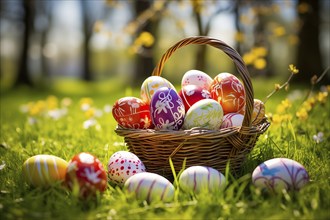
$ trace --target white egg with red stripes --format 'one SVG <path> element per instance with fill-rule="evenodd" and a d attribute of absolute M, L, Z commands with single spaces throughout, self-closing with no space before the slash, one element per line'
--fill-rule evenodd
<path fill-rule="evenodd" d="M 164 177 L 154 173 L 146 172 L 141 172 L 143 173 L 138 173 L 128 178 L 125 183 L 124 188 L 129 194 L 133 194 L 135 198 L 141 201 L 146 201 L 150 203 L 155 202 L 163 201 L 164 202 L 169 202 L 173 201 L 175 189 L 172 183 Z"/>
<path fill-rule="evenodd" d="M 40 155 L 36 155 L 29 158 L 24 162 L 22 169 L 25 180 L 31 185 L 36 187 L 43 186 L 49 186 L 54 183 L 58 181 L 64 181 L 65 177 L 66 170 L 69 163 L 63 159 L 53 155 L 48 155 L 42 154 Z"/>
<path fill-rule="evenodd" d="M 193 193 L 198 194 L 202 192 L 214 192 L 223 190 L 226 184 L 225 176 L 222 173 L 211 167 L 203 166 L 191 166 L 183 171 L 180 176 L 179 179 L 179 185 L 182 190 L 187 193 Z"/>

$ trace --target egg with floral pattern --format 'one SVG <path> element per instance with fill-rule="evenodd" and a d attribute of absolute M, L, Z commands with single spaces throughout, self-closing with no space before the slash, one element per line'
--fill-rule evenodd
<path fill-rule="evenodd" d="M 109 181 L 120 186 L 124 186 L 123 185 L 128 178 L 138 173 L 147 171 L 142 161 L 134 154 L 130 152 L 126 151 L 116 151 L 110 158 L 108 164 L 108 177 Z"/>
<path fill-rule="evenodd" d="M 203 99 L 193 104 L 187 112 L 185 118 L 184 124 L 183 127 L 185 129 L 190 129 L 196 127 L 214 130 L 218 130 L 221 124 L 223 116 L 223 111 L 221 105 L 216 101 L 212 99 Z"/>
<path fill-rule="evenodd" d="M 204 99 L 210 99 L 211 97 L 210 92 L 207 90 L 202 88 L 195 85 L 186 85 L 179 91 L 179 95 L 181 98 L 185 107 L 185 111 L 187 112 L 192 105 L 198 101 Z"/>
<path fill-rule="evenodd" d="M 245 91 L 244 86 L 239 79 L 235 76 L 229 73 L 219 73 L 214 79 L 210 87 L 210 92 L 213 99 L 218 101 L 221 105 L 225 114 L 230 113 L 236 113 L 240 111 L 245 105 Z"/>
<path fill-rule="evenodd" d="M 89 153 L 82 152 L 74 156 L 69 163 L 66 173 L 65 180 L 68 186 L 71 190 L 75 191 L 76 187 L 79 189 L 79 197 L 87 197 L 91 195 L 94 195 L 97 191 L 102 192 L 106 190 L 107 184 L 107 174 L 98 158 Z"/>
<path fill-rule="evenodd" d="M 150 112 L 149 105 L 140 99 L 135 97 L 123 97 L 115 102 L 112 109 L 112 115 L 119 125 L 125 128 L 136 129 L 142 129 L 151 128 L 152 126 Z"/>
<path fill-rule="evenodd" d="M 201 89 L 209 90 L 209 88 L 213 80 L 209 75 L 199 70 L 189 70 L 184 74 L 182 78 L 181 85 L 182 88 L 187 85 L 193 85 L 203 88 Z"/>
<path fill-rule="evenodd" d="M 260 123 L 265 117 L 265 107 L 264 103 L 260 100 L 258 99 L 254 99 L 254 106 L 252 114 L 252 124 L 255 125 Z M 241 109 L 242 110 L 238 112 L 243 115 L 245 114 L 245 113 L 245 107 Z"/>
<path fill-rule="evenodd" d="M 229 113 L 225 115 L 224 114 L 223 121 L 220 128 L 222 129 L 224 128 L 237 127 L 242 126 L 242 124 L 244 117 L 242 114 L 234 113 Z"/>
<path fill-rule="evenodd" d="M 284 189 L 289 190 L 298 190 L 300 189 L 309 182 L 309 176 L 306 170 L 303 165 L 291 159 L 285 158 L 273 158 L 262 163 L 256 167 L 252 174 L 252 181 L 255 186 L 262 189 L 268 190 L 272 192 L 280 192 Z"/>
<path fill-rule="evenodd" d="M 162 129 L 169 130 L 179 130 L 182 126 L 184 121 L 185 113 L 185 109 L 182 100 L 175 90 L 171 88 L 163 87 L 156 91 L 151 101 L 150 106 L 151 118 L 156 130 L 157 129 L 162 130 Z"/>
<path fill-rule="evenodd" d="M 167 87 L 172 89 L 175 90 L 175 87 L 166 79 L 162 77 L 158 76 L 151 76 L 144 80 L 144 81 L 141 86 L 141 93 L 140 91 L 141 98 L 145 103 L 150 104 L 152 97 L 157 90 L 162 87 Z"/>

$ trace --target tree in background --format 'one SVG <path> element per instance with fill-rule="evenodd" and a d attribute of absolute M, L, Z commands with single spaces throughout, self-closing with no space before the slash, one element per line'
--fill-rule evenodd
<path fill-rule="evenodd" d="M 208 4 L 212 3 L 212 2 L 204 1 L 198 1 L 192 0 L 189 2 L 191 2 L 193 10 L 193 15 L 195 19 L 197 26 L 198 30 L 198 34 L 196 35 L 203 36 L 208 36 L 210 31 L 212 22 L 215 17 L 221 13 L 228 11 L 229 12 L 233 10 L 234 8 L 234 3 L 232 3 L 228 5 L 224 5 L 220 4 L 222 2 L 213 2 L 213 5 L 215 9 L 213 11 L 210 15 L 203 13 L 203 9 L 204 11 L 207 3 Z M 197 48 L 196 56 L 195 61 L 195 68 L 199 70 L 203 70 L 206 68 L 207 52 L 207 47 L 206 45 L 202 45 Z"/>
<path fill-rule="evenodd" d="M 83 69 L 82 78 L 87 81 L 92 81 L 93 78 L 90 64 L 91 60 L 90 55 L 91 55 L 90 46 L 90 40 L 92 36 L 93 30 L 93 26 L 94 22 L 90 14 L 90 10 L 89 6 L 88 1 L 82 0 L 80 0 L 81 9 L 83 21 L 83 32 L 84 36 L 83 45 Z"/>
<path fill-rule="evenodd" d="M 309 82 L 313 75 L 319 75 L 323 71 L 322 66 L 322 59 L 320 49 L 319 35 L 320 31 L 320 2 L 317 0 L 298 0 L 298 8 L 300 28 L 298 34 L 299 41 L 298 45 L 297 54 L 297 68 L 300 69 L 301 74 L 299 77 L 295 77 L 294 81 L 300 82 L 304 82 L 309 83 Z"/>
<path fill-rule="evenodd" d="M 33 0 L 23 0 L 22 3 L 22 7 L 24 12 L 23 19 L 24 28 L 23 37 L 23 41 L 22 50 L 19 61 L 18 68 L 17 77 L 15 81 L 14 86 L 23 85 L 21 84 L 30 86 L 34 85 L 30 77 L 30 71 L 28 63 L 29 61 L 29 56 L 28 56 L 30 45 L 30 39 L 33 32 L 33 26 L 35 15 L 35 1 Z"/>

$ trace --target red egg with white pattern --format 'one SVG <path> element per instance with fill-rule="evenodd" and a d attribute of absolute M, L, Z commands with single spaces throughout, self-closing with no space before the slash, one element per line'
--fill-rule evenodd
<path fill-rule="evenodd" d="M 181 98 L 185 107 L 185 111 L 187 112 L 192 105 L 200 100 L 205 99 L 210 99 L 211 97 L 211 95 L 209 91 L 195 85 L 186 85 L 179 91 L 179 95 Z"/>
<path fill-rule="evenodd" d="M 74 192 L 78 188 L 79 196 L 85 198 L 96 194 L 96 192 L 102 192 L 106 190 L 107 184 L 107 174 L 98 158 L 89 153 L 82 152 L 74 156 L 69 163 L 67 168 L 65 177 L 65 181 L 70 189 Z"/>
<path fill-rule="evenodd" d="M 110 182 L 120 186 L 124 186 L 123 185 L 128 178 L 138 173 L 144 172 L 147 170 L 146 169 L 142 161 L 134 154 L 130 152 L 126 151 L 116 151 L 110 158 L 108 164 L 108 178 Z"/>
<path fill-rule="evenodd" d="M 245 91 L 244 86 L 239 79 L 235 76 L 229 73 L 219 73 L 214 79 L 210 87 L 210 91 L 211 95 L 212 98 L 220 103 L 223 109 L 224 113 L 224 114 L 231 113 L 236 113 L 240 111 L 245 105 Z"/>
<path fill-rule="evenodd" d="M 244 117 L 243 115 L 236 113 L 229 113 L 223 116 L 223 120 L 220 128 L 223 129 L 223 128 L 236 127 L 242 126 L 243 121 Z"/>
<path fill-rule="evenodd" d="M 151 128 L 152 126 L 149 105 L 140 99 L 135 97 L 125 97 L 116 101 L 114 105 L 113 104 L 112 113 L 114 118 L 120 126 L 125 127 L 123 128 L 138 129 L 144 129 Z"/>

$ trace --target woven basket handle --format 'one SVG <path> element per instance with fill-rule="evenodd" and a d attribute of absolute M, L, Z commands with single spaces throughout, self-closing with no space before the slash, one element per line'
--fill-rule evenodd
<path fill-rule="evenodd" d="M 253 87 L 251 82 L 249 73 L 245 64 L 242 58 L 238 53 L 238 52 L 228 45 L 222 41 L 217 39 L 204 36 L 196 36 L 194 37 L 189 37 L 181 40 L 167 50 L 163 55 L 153 71 L 152 76 L 160 76 L 163 69 L 165 63 L 176 50 L 184 46 L 191 44 L 204 45 L 208 45 L 212 46 L 221 50 L 229 56 L 233 61 L 243 81 L 244 86 L 245 90 L 246 100 L 244 120 L 242 125 L 246 127 L 251 127 L 251 120 L 254 103 L 254 96 Z"/>

